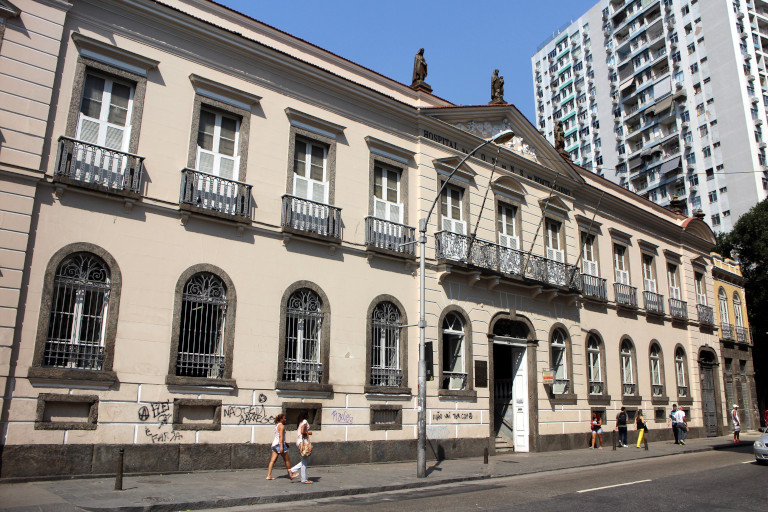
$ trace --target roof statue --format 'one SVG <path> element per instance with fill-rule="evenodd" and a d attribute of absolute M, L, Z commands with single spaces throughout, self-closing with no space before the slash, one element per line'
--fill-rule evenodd
<path fill-rule="evenodd" d="M 504 91 L 504 80 L 503 76 L 499 76 L 499 71 L 497 68 L 493 73 L 491 81 L 491 100 L 488 104 L 506 104 L 506 103 L 503 97 Z"/>
<path fill-rule="evenodd" d="M 415 56 L 414 61 L 412 81 L 411 88 L 415 90 L 422 90 L 431 94 L 432 89 L 425 81 L 427 74 L 427 64 L 424 58 L 424 48 L 421 48 Z"/>
<path fill-rule="evenodd" d="M 554 133 L 554 148 L 564 157 L 570 159 L 570 155 L 565 149 L 565 138 L 564 133 L 563 124 L 560 120 L 555 126 Z"/>

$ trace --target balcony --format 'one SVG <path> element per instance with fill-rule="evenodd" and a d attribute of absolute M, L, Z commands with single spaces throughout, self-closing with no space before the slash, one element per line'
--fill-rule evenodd
<path fill-rule="evenodd" d="M 251 197 L 251 186 L 242 182 L 225 179 L 215 175 L 191 169 L 185 167 L 182 172 L 180 199 L 180 208 L 185 211 L 196 211 L 196 212 L 246 223 L 250 223 Z"/>
<path fill-rule="evenodd" d="M 368 249 L 385 253 L 411 257 L 415 257 L 415 247 L 416 245 L 415 228 L 401 224 L 380 219 L 373 217 L 365 217 L 365 244 Z"/>
<path fill-rule="evenodd" d="M 69 184 L 135 198 L 139 198 L 143 169 L 144 157 L 88 143 L 72 138 L 60 136 L 56 166 L 54 172 L 56 181 L 65 184 Z"/>
<path fill-rule="evenodd" d="M 749 343 L 750 341 L 749 332 L 747 327 L 737 326 L 735 328 L 736 337 L 736 341 L 742 343 Z"/>
<path fill-rule="evenodd" d="M 582 292 L 585 297 L 601 301 L 607 301 L 607 280 L 605 279 L 587 274 L 581 274 Z"/>
<path fill-rule="evenodd" d="M 643 291 L 644 304 L 644 308 L 647 312 L 657 314 L 664 315 L 664 299 L 663 295 L 653 292 L 647 291 Z"/>
<path fill-rule="evenodd" d="M 629 285 L 618 283 L 614 283 L 614 290 L 615 300 L 618 305 L 630 308 L 638 308 L 637 297 L 637 288 Z"/>
<path fill-rule="evenodd" d="M 448 260 L 462 263 L 468 266 L 475 267 L 494 273 L 519 279 L 535 281 L 557 287 L 563 287 L 575 290 L 579 289 L 580 276 L 577 267 L 520 251 L 502 246 L 494 243 L 447 231 L 442 231 L 435 234 L 436 240 L 436 259 L 441 260 Z"/>
<path fill-rule="evenodd" d="M 674 319 L 687 320 L 688 316 L 687 311 L 687 302 L 674 298 L 669 299 L 670 314 Z"/>
<path fill-rule="evenodd" d="M 734 327 L 732 324 L 723 323 L 721 326 L 721 339 L 725 340 L 729 340 L 733 341 L 735 338 Z"/>
<path fill-rule="evenodd" d="M 714 313 L 712 307 L 701 304 L 697 304 L 698 321 L 703 324 L 714 325 Z"/>
<path fill-rule="evenodd" d="M 341 208 L 300 198 L 292 195 L 283 195 L 282 200 L 281 225 L 284 231 L 316 237 L 324 240 L 341 241 L 342 235 Z"/>

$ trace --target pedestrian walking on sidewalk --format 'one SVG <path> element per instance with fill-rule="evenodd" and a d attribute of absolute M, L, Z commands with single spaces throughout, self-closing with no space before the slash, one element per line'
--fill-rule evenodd
<path fill-rule="evenodd" d="M 684 445 L 686 440 L 688 431 L 685 411 L 681 408 L 677 408 L 675 412 L 675 422 L 677 433 L 678 431 L 679 444 Z"/>
<path fill-rule="evenodd" d="M 296 443 L 301 456 L 301 461 L 294 466 L 290 471 L 295 472 L 300 471 L 301 478 L 301 482 L 305 484 L 313 484 L 313 482 L 307 478 L 307 468 L 311 455 L 302 453 L 302 442 L 311 445 L 309 438 L 311 434 L 309 424 L 307 420 L 308 414 L 308 410 L 304 410 L 299 414 L 297 430 L 297 441 Z"/>
<path fill-rule="evenodd" d="M 734 432 L 733 437 L 733 442 L 740 442 L 739 436 L 741 428 L 739 415 L 738 412 L 738 408 L 739 408 L 738 404 L 734 404 L 731 414 L 732 418 Z"/>
<path fill-rule="evenodd" d="M 592 436 L 592 441 L 591 448 L 594 449 L 596 444 L 596 439 L 599 440 L 599 449 L 602 449 L 602 426 L 603 422 L 601 417 L 598 412 L 593 412 L 591 424 Z"/>
<path fill-rule="evenodd" d="M 635 423 L 636 429 L 638 433 L 638 437 L 637 441 L 636 448 L 640 448 L 647 428 L 647 424 L 643 415 L 642 409 L 638 409 L 636 414 Z"/>
<path fill-rule="evenodd" d="M 286 419 L 285 415 L 281 413 L 276 416 L 274 420 L 275 424 L 274 437 L 271 447 L 271 456 L 268 468 L 268 472 L 266 480 L 273 480 L 272 471 L 275 463 L 279 455 L 282 456 L 285 462 L 289 477 L 291 480 L 297 476 L 291 469 L 291 466 L 288 451 L 288 446 L 285 440 L 285 425 Z"/>
<path fill-rule="evenodd" d="M 619 412 L 616 417 L 616 428 L 618 431 L 618 446 L 623 447 L 627 447 L 627 419 L 626 408 L 622 406 Z"/>
<path fill-rule="evenodd" d="M 674 444 L 679 444 L 679 431 L 677 427 L 676 415 L 677 411 L 677 404 L 672 404 L 672 410 L 669 415 L 667 421 L 667 426 L 671 425 L 675 441 Z"/>

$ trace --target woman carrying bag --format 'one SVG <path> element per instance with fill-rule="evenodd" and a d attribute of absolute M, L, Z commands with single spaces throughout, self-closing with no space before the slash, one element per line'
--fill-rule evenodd
<path fill-rule="evenodd" d="M 640 408 L 637 412 L 635 422 L 636 428 L 638 432 L 638 438 L 636 448 L 640 448 L 646 431 L 647 429 L 647 425 L 643 413 Z"/>
<path fill-rule="evenodd" d="M 313 482 L 307 479 L 306 472 L 312 450 L 312 445 L 309 438 L 311 434 L 309 424 L 307 420 L 308 415 L 308 411 L 304 410 L 299 414 L 298 420 L 297 435 L 297 445 L 302 460 L 290 470 L 295 473 L 300 469 L 301 482 L 305 484 L 312 484 Z"/>

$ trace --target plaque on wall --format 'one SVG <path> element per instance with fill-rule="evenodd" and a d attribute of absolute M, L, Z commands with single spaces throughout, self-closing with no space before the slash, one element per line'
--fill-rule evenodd
<path fill-rule="evenodd" d="M 487 361 L 483 360 L 476 360 L 475 363 L 474 373 L 475 377 L 475 388 L 484 388 L 488 387 L 488 365 Z"/>

